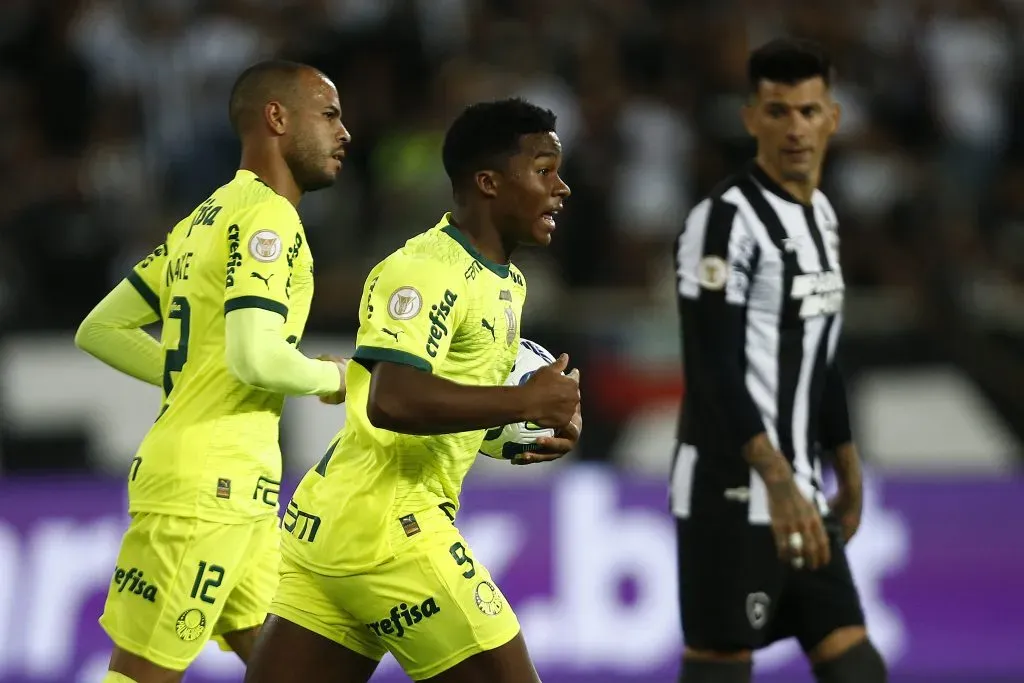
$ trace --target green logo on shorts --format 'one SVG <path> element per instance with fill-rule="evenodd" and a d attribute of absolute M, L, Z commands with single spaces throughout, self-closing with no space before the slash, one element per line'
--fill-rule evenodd
<path fill-rule="evenodd" d="M 113 582 L 118 588 L 119 593 L 127 591 L 128 593 L 141 596 L 141 598 L 149 601 L 154 604 L 158 593 L 158 588 L 153 584 L 144 579 L 145 573 L 141 570 L 134 567 L 126 570 L 116 566 L 113 578 Z"/>
<path fill-rule="evenodd" d="M 475 589 L 474 596 L 477 607 L 484 614 L 488 616 L 496 616 L 503 610 L 504 604 L 504 600 L 502 595 L 493 583 L 485 580 L 480 582 Z"/>
<path fill-rule="evenodd" d="M 174 630 L 181 641 L 190 642 L 199 638 L 205 630 L 206 624 L 206 618 L 204 614 L 201 610 L 195 608 L 191 608 L 182 613 L 178 618 Z"/>
<path fill-rule="evenodd" d="M 419 605 L 413 604 L 411 609 L 405 602 L 390 609 L 390 618 L 367 624 L 367 628 L 374 632 L 379 637 L 386 635 L 394 635 L 398 637 L 403 637 L 405 633 L 405 626 L 411 626 L 440 612 L 440 608 L 433 597 L 429 597 Z"/>

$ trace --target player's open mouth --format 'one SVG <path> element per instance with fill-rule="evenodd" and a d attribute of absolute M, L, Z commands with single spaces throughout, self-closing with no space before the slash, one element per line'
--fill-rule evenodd
<path fill-rule="evenodd" d="M 553 229 L 556 227 L 555 215 L 560 211 L 557 210 L 554 210 L 543 213 L 541 217 L 543 221 Z"/>

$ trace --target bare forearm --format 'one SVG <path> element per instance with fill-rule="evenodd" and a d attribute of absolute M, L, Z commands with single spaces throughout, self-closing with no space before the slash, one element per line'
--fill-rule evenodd
<path fill-rule="evenodd" d="M 376 427 L 402 433 L 421 435 L 454 433 L 488 428 L 529 419 L 523 388 L 517 387 L 476 386 L 462 385 L 411 367 L 379 361 L 373 368 L 367 411 L 371 423 Z"/>
<path fill-rule="evenodd" d="M 765 432 L 761 432 L 749 440 L 745 445 L 742 452 L 745 460 L 760 476 L 768 487 L 792 482 L 792 467 L 782 454 L 773 446 Z"/>
<path fill-rule="evenodd" d="M 849 489 L 851 493 L 860 493 L 862 488 L 862 475 L 859 455 L 855 445 L 851 442 L 847 442 L 836 447 L 834 454 L 834 465 L 840 484 Z"/>

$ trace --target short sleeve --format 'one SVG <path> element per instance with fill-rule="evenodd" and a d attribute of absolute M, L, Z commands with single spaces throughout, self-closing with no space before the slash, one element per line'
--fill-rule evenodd
<path fill-rule="evenodd" d="M 304 234 L 297 213 L 287 202 L 266 201 L 241 214 L 238 221 L 227 227 L 227 259 L 225 279 L 225 313 L 242 308 L 260 308 L 278 313 L 287 319 L 290 294 L 290 280 L 293 264 L 304 246 Z"/>
<path fill-rule="evenodd" d="M 165 242 L 157 247 L 147 256 L 134 266 L 127 276 L 127 280 L 138 292 L 158 317 L 162 317 L 160 301 L 160 290 L 167 261 L 168 250 Z"/>
<path fill-rule="evenodd" d="M 456 331 L 466 317 L 467 308 L 465 278 L 460 270 L 436 260 L 412 257 L 396 251 L 372 271 L 365 285 L 354 358 L 359 361 L 385 361 L 406 364 L 422 370 L 433 371 L 446 357 Z"/>

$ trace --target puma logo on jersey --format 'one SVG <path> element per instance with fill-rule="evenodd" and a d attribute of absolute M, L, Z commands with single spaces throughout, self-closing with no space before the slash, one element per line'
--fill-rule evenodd
<path fill-rule="evenodd" d="M 482 327 L 483 327 L 489 331 L 492 337 L 492 342 L 496 340 L 496 335 L 495 330 L 492 323 L 491 323 L 486 319 L 482 319 L 481 322 Z"/>
<path fill-rule="evenodd" d="M 262 281 L 266 286 L 269 291 L 269 280 L 273 277 L 273 273 L 265 277 L 258 273 L 254 271 L 250 273 L 251 277 Z"/>
<path fill-rule="evenodd" d="M 387 328 L 382 328 L 382 331 L 387 334 L 393 337 L 396 341 L 397 343 L 399 340 L 399 335 L 400 331 L 396 332 L 392 331 Z"/>

